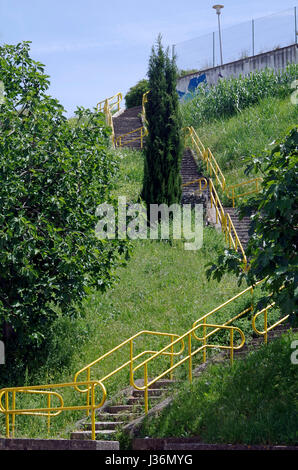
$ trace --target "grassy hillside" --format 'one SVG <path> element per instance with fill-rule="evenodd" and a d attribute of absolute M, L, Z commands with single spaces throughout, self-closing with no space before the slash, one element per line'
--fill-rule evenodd
<path fill-rule="evenodd" d="M 289 98 L 277 98 L 271 97 L 264 99 L 256 105 L 246 108 L 240 113 L 228 119 L 214 120 L 196 127 L 197 132 L 205 146 L 210 147 L 220 166 L 226 178 L 227 185 L 235 184 L 248 179 L 244 172 L 247 162 L 252 155 L 259 155 L 263 153 L 266 148 L 269 148 L 271 143 L 285 134 L 288 128 L 298 122 L 298 109 L 297 105 L 292 104 Z"/>
<path fill-rule="evenodd" d="M 290 361 L 292 341 L 297 340 L 298 334 L 290 334 L 285 335 L 252 353 L 243 360 L 236 360 L 233 367 L 221 364 L 210 365 L 204 373 L 190 385 L 184 385 L 169 406 L 163 410 L 157 418 L 145 420 L 141 432 L 141 436 L 158 437 L 182 437 L 198 436 L 204 442 L 212 443 L 275 444 L 298 444 L 297 425 L 298 406 L 297 397 L 298 367 Z"/>
<path fill-rule="evenodd" d="M 68 382 L 73 380 L 74 373 L 130 336 L 143 329 L 181 334 L 190 329 L 194 321 L 240 291 L 236 277 L 227 274 L 219 285 L 216 281 L 207 282 L 205 264 L 215 261 L 224 248 L 223 236 L 207 226 L 204 230 L 204 241 L 202 249 L 195 251 L 185 251 L 182 241 L 157 241 L 145 240 L 132 242 L 132 254 L 126 265 L 114 272 L 117 280 L 112 288 L 105 293 L 91 292 L 81 309 L 77 309 L 77 318 L 61 318 L 55 323 L 56 333 L 46 364 L 38 371 L 28 371 L 23 383 L 28 384 Z M 289 103 L 289 99 L 268 98 L 258 105 L 247 109 L 235 117 L 202 125 L 198 130 L 203 142 L 211 148 L 225 171 L 234 183 L 233 172 L 239 177 L 244 165 L 243 156 L 263 150 L 264 146 L 283 132 L 283 126 L 290 125 L 297 116 L 296 108 Z M 129 202 L 137 201 L 142 185 L 143 169 L 143 153 L 120 149 L 117 153 L 120 165 L 114 188 L 114 196 L 126 196 Z M 17 418 L 16 436 L 46 436 L 46 419 L 25 416 Z M 52 419 L 52 435 L 66 437 L 74 422 L 82 417 L 82 412 L 66 413 Z M 123 353 L 104 362 L 93 377 L 100 378 L 112 370 L 125 357 Z M 245 299 L 215 316 L 216 322 L 229 318 L 246 306 L 249 300 Z M 128 383 L 128 371 L 109 380 L 107 392 L 111 393 Z M 246 333 L 251 332 L 250 321 L 249 316 L 237 323 Z M 158 349 L 165 344 L 164 338 L 152 342 L 150 347 Z M 147 338 L 137 341 L 136 348 L 148 348 Z M 4 417 L 0 415 L 0 434 L 4 434 Z M 32 405 L 32 396 L 27 399 Z M 275 311 L 274 318 L 279 314 Z"/>

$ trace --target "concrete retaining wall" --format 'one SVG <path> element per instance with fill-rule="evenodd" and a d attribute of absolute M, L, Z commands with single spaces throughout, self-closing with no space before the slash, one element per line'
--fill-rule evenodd
<path fill-rule="evenodd" d="M 34 450 L 104 450 L 108 451 L 113 450 L 119 450 L 119 441 L 99 441 L 85 440 L 49 439 L 30 439 L 12 438 L 10 439 L 0 438 L 0 451 L 5 450 L 25 450 L 29 451 Z"/>
<path fill-rule="evenodd" d="M 238 77 L 240 75 L 246 75 L 257 70 L 261 70 L 267 68 L 271 68 L 275 70 L 283 69 L 290 63 L 297 63 L 297 47 L 296 44 L 253 56 L 212 68 L 200 71 L 200 72 L 188 75 L 178 80 L 177 89 L 181 98 L 184 94 L 194 91 L 194 88 L 202 82 L 206 82 L 210 85 L 215 85 L 220 78 Z"/>

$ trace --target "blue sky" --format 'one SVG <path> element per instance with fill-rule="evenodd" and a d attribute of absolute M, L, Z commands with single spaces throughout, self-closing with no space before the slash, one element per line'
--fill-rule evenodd
<path fill-rule="evenodd" d="M 164 46 L 176 44 L 217 30 L 217 18 L 212 6 L 216 2 L 212 0 L 190 0 L 186 2 L 175 0 L 151 0 L 144 2 L 137 0 L 5 0 L 0 0 L 0 43 L 14 44 L 23 40 L 32 40 L 32 57 L 46 65 L 46 72 L 51 78 L 50 94 L 59 99 L 66 109 L 69 116 L 77 106 L 94 107 L 97 102 L 120 91 L 124 94 L 139 80 L 146 76 L 149 55 L 158 35 L 162 34 Z M 275 13 L 295 6 L 298 2 L 287 0 L 223 0 L 222 28 L 226 28 L 245 21 Z"/>

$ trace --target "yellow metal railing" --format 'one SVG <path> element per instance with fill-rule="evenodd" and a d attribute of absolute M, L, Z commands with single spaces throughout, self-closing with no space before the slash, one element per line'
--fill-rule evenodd
<path fill-rule="evenodd" d="M 133 366 L 136 360 L 147 354 L 151 355 L 157 352 L 154 350 L 145 350 L 135 356 L 134 351 L 134 344 L 136 339 L 146 335 L 158 337 L 166 337 L 171 339 L 170 345 L 171 351 L 163 354 L 170 357 L 170 364 L 173 364 L 174 357 L 181 354 L 184 349 L 184 343 L 179 339 L 179 335 L 171 333 L 153 332 L 154 331 L 143 330 L 124 341 L 108 352 L 87 365 L 76 373 L 74 377 L 74 383 L 77 383 L 78 378 L 82 373 L 86 373 L 87 381 L 90 381 L 91 375 L 91 369 L 100 364 L 104 360 L 123 348 L 128 345 L 129 347 L 129 358 L 122 364 L 100 379 L 101 384 L 125 368 L 129 367 L 130 383 L 132 386 L 133 376 Z M 87 406 L 89 403 L 90 397 L 88 388 L 81 390 L 78 386 L 77 388 L 78 392 L 86 393 Z M 174 347 L 171 346 L 174 342 L 175 338 L 181 345 L 180 350 L 175 352 Z M 87 413 L 88 415 L 88 408 Z"/>
<path fill-rule="evenodd" d="M 134 381 L 132 385 L 135 389 L 144 391 L 145 408 L 145 412 L 147 415 L 149 406 L 148 401 L 148 391 L 151 386 L 159 380 L 163 378 L 168 374 L 173 372 L 178 367 L 188 361 L 188 374 L 190 382 L 192 382 L 192 358 L 200 352 L 206 350 L 206 348 L 225 349 L 230 351 L 230 356 L 231 364 L 233 364 L 233 357 L 234 351 L 242 348 L 245 342 L 245 337 L 243 332 L 237 327 L 212 324 L 206 324 L 207 327 L 213 327 L 230 331 L 230 345 L 210 344 L 204 344 L 192 352 L 192 341 L 193 333 L 204 324 L 199 324 L 177 339 L 177 340 L 160 350 L 133 369 L 133 373 L 134 373 L 141 368 L 144 368 L 144 386 L 137 386 Z M 163 354 L 165 354 L 169 348 L 175 346 L 179 341 L 187 339 L 188 351 L 187 355 L 176 363 L 153 379 L 149 380 L 148 369 L 148 365 L 155 359 Z M 239 332 L 241 339 L 240 345 L 234 345 L 234 332 Z M 196 337 L 197 340 L 203 341 L 203 338 Z"/>
<path fill-rule="evenodd" d="M 235 199 L 241 197 L 251 194 L 259 192 L 260 189 L 259 184 L 263 179 L 259 177 L 233 185 L 227 187 L 225 177 L 215 157 L 210 149 L 205 147 L 192 126 L 185 128 L 186 136 L 191 138 L 191 141 L 195 149 L 205 163 L 208 172 L 211 177 L 213 177 L 222 190 L 232 201 L 233 207 L 235 207 Z M 251 184 L 255 184 L 253 188 L 240 194 L 235 191 L 238 188 Z"/>
<path fill-rule="evenodd" d="M 268 339 L 268 332 L 275 328 L 282 323 L 286 321 L 289 317 L 289 315 L 287 315 L 282 318 L 271 326 L 268 326 L 268 310 L 274 306 L 275 302 L 272 303 L 260 311 L 255 314 L 252 319 L 252 326 L 254 331 L 258 334 L 264 336 L 264 340 L 267 345 Z M 260 315 L 264 315 L 264 330 L 261 331 L 256 328 L 256 321 L 257 319 Z"/>
<path fill-rule="evenodd" d="M 140 145 L 142 149 L 143 148 L 144 142 L 144 137 L 148 135 L 148 132 L 146 124 L 146 111 L 145 106 L 148 101 L 148 95 L 150 91 L 150 90 L 143 94 L 142 101 L 142 118 L 143 126 L 139 128 L 133 130 L 127 133 L 123 134 L 119 136 L 115 139 L 115 146 L 121 147 L 121 146 L 138 141 L 140 141 Z M 129 136 L 137 132 L 138 132 L 140 133 L 136 137 L 131 139 L 127 139 L 127 136 Z"/>
<path fill-rule="evenodd" d="M 222 231 L 225 235 L 226 241 L 229 245 L 229 248 L 233 247 L 236 252 L 239 250 L 242 254 L 242 258 L 244 265 L 244 269 L 247 269 L 247 258 L 245 252 L 233 223 L 229 214 L 226 214 L 223 207 L 216 190 L 214 185 L 212 179 L 209 179 L 209 186 L 211 207 L 215 209 L 216 223 L 220 222 Z"/>
<path fill-rule="evenodd" d="M 142 117 L 144 125 L 145 125 L 146 121 L 146 110 L 145 106 L 148 101 L 148 95 L 150 92 L 150 90 L 148 91 L 147 92 L 143 94 L 142 101 Z"/>
<path fill-rule="evenodd" d="M 105 111 L 107 107 L 111 113 L 114 110 L 119 111 L 120 109 L 120 104 L 123 98 L 122 94 L 123 93 L 119 92 L 117 94 L 111 97 L 101 101 L 97 104 L 97 111 L 100 112 L 105 112 Z"/>
<path fill-rule="evenodd" d="M 0 412 L 4 413 L 5 417 L 6 431 L 6 437 L 8 438 L 15 435 L 15 419 L 17 415 L 24 415 L 43 416 L 47 417 L 48 434 L 50 431 L 50 423 L 51 417 L 57 416 L 63 411 L 68 411 L 87 410 L 91 415 L 91 423 L 92 439 L 95 440 L 95 411 L 103 405 L 106 399 L 106 390 L 103 384 L 97 380 L 91 381 L 40 385 L 36 386 L 16 387 L 5 388 L 0 390 Z M 49 389 L 71 388 L 75 389 L 79 386 L 87 386 L 91 401 L 85 405 L 73 405 L 65 406 L 62 395 L 54 391 L 49 391 Z M 19 408 L 16 406 L 17 396 L 26 394 L 44 396 L 46 399 L 46 405 L 36 408 Z M 95 399 L 95 387 L 101 387 L 102 394 L 102 398 L 100 402 L 96 404 Z M 58 406 L 53 404 L 53 397 L 58 398 Z M 12 432 L 10 435 L 10 418 L 11 416 Z"/>
<path fill-rule="evenodd" d="M 197 179 L 196 179 L 192 181 L 182 184 L 182 187 L 185 187 L 196 184 L 198 183 L 199 189 L 195 191 L 197 191 L 201 192 L 207 189 L 208 187 L 208 183 L 206 179 L 207 178 L 202 177 Z M 202 188 L 202 184 L 203 182 L 204 186 Z"/>
<path fill-rule="evenodd" d="M 186 138 L 190 137 L 192 143 L 196 151 L 201 157 L 204 162 L 205 162 L 207 170 L 210 176 L 214 176 L 217 182 L 223 191 L 225 190 L 226 184 L 225 178 L 223 173 L 220 168 L 213 154 L 210 149 L 205 147 L 200 139 L 197 134 L 193 127 L 187 127 L 185 130 L 188 135 L 186 133 Z"/>
<path fill-rule="evenodd" d="M 129 368 L 129 382 L 135 389 L 144 391 L 145 405 L 145 411 L 147 414 L 149 405 L 148 390 L 154 383 L 168 375 L 173 380 L 173 371 L 183 364 L 188 363 L 188 378 L 192 382 L 193 357 L 202 352 L 204 363 L 206 359 L 206 353 L 208 349 L 226 350 L 230 352 L 230 361 L 233 365 L 234 351 L 241 349 L 245 343 L 245 336 L 241 329 L 230 324 L 249 313 L 252 313 L 252 327 L 257 334 L 264 336 L 266 344 L 268 337 L 268 332 L 289 318 L 288 314 L 272 325 L 268 327 L 268 310 L 273 307 L 273 303 L 253 315 L 254 305 L 254 290 L 263 280 L 244 290 L 195 321 L 191 329 L 181 336 L 171 333 L 165 333 L 143 330 L 124 341 L 108 352 L 84 367 L 75 374 L 74 381 L 70 383 L 52 384 L 33 386 L 3 388 L 0 392 L 0 412 L 5 414 L 6 437 L 15 436 L 15 419 L 17 415 L 29 415 L 46 417 L 49 431 L 51 418 L 56 416 L 65 411 L 85 410 L 88 416 L 91 412 L 91 419 L 92 439 L 95 439 L 95 411 L 105 403 L 107 394 L 104 382 L 126 368 Z M 100 379 L 91 380 L 91 371 L 105 359 L 120 351 L 123 357 L 123 349 L 125 345 L 129 347 L 128 360 L 124 359 L 122 363 Z M 251 296 L 249 305 L 220 325 L 215 321 L 211 321 L 210 317 L 247 294 Z M 145 335 L 168 338 L 170 342 L 164 347 L 157 351 L 152 349 L 144 350 L 136 354 L 134 350 L 135 339 Z M 81 394 L 86 394 L 86 404 L 65 406 L 62 395 L 55 390 L 68 387 Z M 17 397 L 24 394 L 44 396 L 47 402 L 43 406 L 25 408 L 16 405 Z M 153 361 L 162 356 L 168 356 L 170 360 L 169 368 L 164 368 L 154 379 L 149 379 L 148 367 Z M 219 331 L 227 331 L 229 335 L 229 344 L 209 343 L 209 338 Z M 136 372 L 144 368 L 144 386 L 136 385 L 134 376 Z M 264 330 L 258 330 L 255 324 L 258 317 L 264 314 Z M 102 394 L 101 402 L 96 403 L 95 391 L 96 387 L 100 387 Z M 193 350 L 193 340 L 199 341 L 201 345 Z M 235 344 L 235 332 L 240 336 L 240 343 Z M 87 377 L 85 381 L 78 380 L 79 376 L 85 373 Z M 187 354 L 183 355 L 186 343 L 187 345 Z M 144 361 L 136 365 L 136 361 L 140 359 Z M 97 376 L 103 375 L 94 370 Z M 147 359 L 143 360 L 145 355 L 150 355 Z M 200 336 L 196 332 L 202 329 Z M 179 358 L 178 362 L 174 363 L 175 358 Z"/>
<path fill-rule="evenodd" d="M 113 145 L 114 143 L 115 135 L 112 115 L 112 111 L 116 110 L 117 111 L 121 110 L 120 109 L 120 104 L 122 100 L 122 92 L 121 94 L 120 92 L 115 95 L 111 97 L 97 103 L 97 110 L 98 112 L 102 112 L 105 114 L 106 120 L 106 124 L 111 128 L 112 132 L 111 138 Z"/>
<path fill-rule="evenodd" d="M 259 192 L 259 184 L 262 180 L 263 179 L 259 177 L 249 180 L 250 181 L 245 181 L 241 183 L 230 186 L 226 188 L 226 193 L 229 198 L 232 199 L 232 204 L 234 208 L 235 206 L 235 199 L 241 197 L 255 193 Z M 240 188 L 247 185 L 251 185 L 253 184 L 254 185 L 253 189 L 240 193 L 240 194 L 235 192 L 235 189 Z"/>
<path fill-rule="evenodd" d="M 120 147 L 129 143 L 135 142 L 136 141 L 140 141 L 141 147 L 142 148 L 143 148 L 144 138 L 148 133 L 147 129 L 143 126 L 141 127 L 136 129 L 125 134 L 121 135 L 114 139 L 114 142 L 116 147 Z M 127 140 L 127 136 L 131 136 L 135 133 L 139 133 L 140 134 L 135 137 Z"/>

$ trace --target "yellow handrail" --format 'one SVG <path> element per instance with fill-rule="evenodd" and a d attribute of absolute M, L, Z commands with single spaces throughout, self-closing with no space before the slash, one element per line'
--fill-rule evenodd
<path fill-rule="evenodd" d="M 208 183 L 206 179 L 207 178 L 201 177 L 200 178 L 193 180 L 193 181 L 182 184 L 182 187 L 186 187 L 190 185 L 192 185 L 196 183 L 199 183 L 199 191 L 201 192 L 207 189 L 208 187 Z M 204 187 L 202 189 L 202 183 L 204 183 Z"/>
<path fill-rule="evenodd" d="M 235 206 L 235 199 L 241 197 L 259 192 L 259 184 L 262 180 L 261 176 L 247 181 L 245 181 L 241 183 L 230 186 L 226 188 L 226 193 L 229 198 L 232 199 L 232 204 L 234 208 Z M 255 188 L 249 191 L 244 192 L 240 194 L 236 194 L 235 191 L 236 188 L 251 184 L 251 183 L 255 183 Z"/>
<path fill-rule="evenodd" d="M 122 364 L 111 372 L 103 377 L 101 377 L 100 381 L 103 382 L 122 370 L 127 367 L 129 367 L 130 379 L 130 383 L 132 386 L 133 372 L 133 363 L 138 359 L 144 355 L 149 354 L 151 355 L 156 353 L 156 351 L 150 350 L 145 350 L 135 356 L 133 350 L 134 344 L 134 340 L 142 335 L 159 336 L 170 337 L 173 344 L 174 338 L 179 339 L 179 335 L 171 333 L 156 332 L 145 330 L 143 330 L 134 335 L 121 343 L 111 350 L 98 358 L 81 369 L 75 374 L 74 379 L 74 383 L 76 383 L 79 375 L 86 372 L 87 376 L 87 380 L 90 380 L 91 374 L 91 368 L 92 368 L 111 355 L 125 346 L 129 344 L 129 359 Z M 184 349 L 184 344 L 182 340 L 180 351 L 174 353 L 174 349 L 172 348 L 170 353 L 164 354 L 170 356 L 170 361 L 172 365 L 174 357 L 182 353 Z M 78 387 L 75 388 L 80 392 L 88 394 L 86 395 L 87 405 L 89 402 L 89 392 L 88 388 L 82 390 Z"/>
<path fill-rule="evenodd" d="M 105 111 L 105 107 L 108 103 L 108 107 L 111 112 L 116 106 L 118 112 L 120 109 L 120 104 L 123 98 L 123 96 L 121 92 L 118 92 L 117 94 L 111 97 L 101 101 L 98 103 L 97 104 L 97 111 L 99 112 L 103 112 Z M 114 99 L 115 101 L 111 103 Z"/>
<path fill-rule="evenodd" d="M 273 303 L 264 308 L 260 311 L 255 314 L 252 319 L 252 327 L 255 332 L 260 335 L 264 336 L 264 340 L 267 345 L 268 337 L 268 332 L 275 328 L 277 326 L 285 321 L 289 318 L 289 315 L 287 315 L 282 318 L 278 321 L 269 327 L 268 326 L 268 310 L 274 306 L 276 302 L 273 302 Z M 257 318 L 262 314 L 264 314 L 264 330 L 261 331 L 257 329 L 255 324 Z"/>
<path fill-rule="evenodd" d="M 244 269 L 247 270 L 247 258 L 245 252 L 232 221 L 230 215 L 225 213 L 224 209 L 218 195 L 212 180 L 211 178 L 209 181 L 210 192 L 210 196 L 211 208 L 215 208 L 216 219 L 216 223 L 220 222 L 222 231 L 225 235 L 226 240 L 229 244 L 229 248 L 233 247 L 237 252 L 239 247 L 243 257 Z"/>
<path fill-rule="evenodd" d="M 143 126 L 136 129 L 125 134 L 123 134 L 114 139 L 115 146 L 121 147 L 121 146 L 140 140 L 141 142 L 141 148 L 143 148 L 143 140 L 146 135 L 148 135 L 148 133 L 147 129 Z M 140 132 L 140 135 L 130 140 L 125 140 L 125 142 L 123 141 L 124 137 L 125 137 L 134 133 L 136 132 Z"/>
<path fill-rule="evenodd" d="M 148 91 L 143 94 L 142 101 L 142 116 L 144 124 L 145 126 L 146 120 L 146 112 L 145 105 L 148 101 L 148 95 L 150 91 L 150 90 Z"/>
<path fill-rule="evenodd" d="M 206 165 L 207 170 L 210 176 L 213 176 L 218 184 L 222 190 L 228 197 L 232 199 L 233 207 L 235 207 L 235 199 L 240 197 L 259 192 L 259 183 L 263 179 L 259 177 L 244 182 L 227 187 L 225 177 L 215 157 L 210 149 L 205 147 L 192 126 L 184 128 L 185 132 L 187 132 L 191 138 L 192 143 Z M 245 192 L 240 194 L 235 194 L 235 189 L 255 182 L 255 188 L 250 191 Z"/>
<path fill-rule="evenodd" d="M 91 421 L 92 439 L 95 440 L 95 410 L 101 407 L 105 402 L 107 393 L 103 384 L 98 380 L 89 381 L 54 384 L 20 387 L 13 387 L 5 388 L 0 390 L 0 411 L 5 414 L 6 430 L 6 437 L 10 438 L 10 416 L 12 416 L 12 436 L 14 436 L 15 430 L 15 419 L 16 415 L 24 415 L 47 416 L 48 420 L 48 432 L 50 432 L 50 420 L 52 416 L 57 416 L 63 411 L 67 411 L 86 410 L 91 413 Z M 87 405 L 77 405 L 65 406 L 62 396 L 57 392 L 45 390 L 46 389 L 56 389 L 70 387 L 76 389 L 79 385 L 88 387 L 88 390 L 91 396 L 91 403 L 87 403 Z M 33 394 L 44 395 L 47 399 L 47 406 L 35 408 L 16 408 L 16 398 L 17 394 Z M 95 387 L 100 385 L 102 392 L 102 398 L 99 404 L 95 404 Z M 57 397 L 60 403 L 60 406 L 53 406 L 51 399 L 53 396 Z M 5 396 L 5 404 L 2 403 L 2 397 Z M 10 401 L 9 397 L 11 393 L 12 397 Z"/>
<path fill-rule="evenodd" d="M 134 381 L 132 385 L 135 389 L 144 391 L 145 409 L 145 413 L 148 414 L 148 389 L 156 382 L 161 379 L 166 375 L 173 372 L 178 367 L 187 361 L 189 362 L 188 373 L 190 382 L 192 382 L 192 357 L 207 348 L 224 349 L 230 350 L 230 360 L 233 365 L 233 355 L 234 351 L 242 348 L 245 342 L 245 337 L 243 332 L 240 328 L 236 327 L 212 324 L 206 324 L 207 327 L 215 327 L 219 329 L 225 329 L 230 331 L 230 342 L 229 346 L 222 345 L 218 344 L 214 345 L 208 344 L 204 344 L 194 351 L 190 350 L 192 349 L 191 339 L 194 332 L 205 324 L 198 324 L 171 344 L 168 345 L 143 362 L 133 369 L 133 373 L 142 367 L 144 367 L 144 386 L 137 386 Z M 165 353 L 169 348 L 174 346 L 178 342 L 185 339 L 187 336 L 188 350 L 188 355 L 180 360 L 178 363 L 174 364 L 168 369 L 160 374 L 160 375 L 149 381 L 148 376 L 148 364 L 156 358 Z M 237 331 L 240 335 L 242 340 L 240 345 L 234 346 L 234 331 Z M 204 339 L 196 337 L 196 339 L 201 341 Z"/>
<path fill-rule="evenodd" d="M 101 101 L 97 104 L 97 110 L 98 112 L 102 112 L 105 114 L 106 120 L 106 124 L 111 128 L 112 132 L 111 139 L 114 146 L 114 144 L 115 135 L 114 128 L 112 114 L 112 109 L 113 111 L 116 106 L 118 112 L 120 109 L 120 103 L 122 99 L 122 94 L 123 93 L 119 92 L 117 94 L 111 97 Z M 115 100 L 114 102 L 112 101 Z"/>

